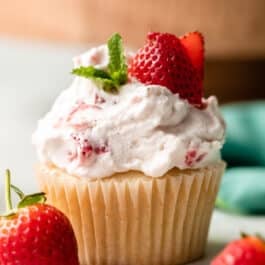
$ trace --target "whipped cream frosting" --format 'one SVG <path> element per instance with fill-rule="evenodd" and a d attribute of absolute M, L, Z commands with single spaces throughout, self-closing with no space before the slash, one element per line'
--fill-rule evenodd
<path fill-rule="evenodd" d="M 106 93 L 92 80 L 76 76 L 70 87 L 62 92 L 56 101 L 51 110 L 44 118 L 39 121 L 38 127 L 33 136 L 33 142 L 36 147 L 40 160 L 45 163 L 51 163 L 73 175 L 90 178 L 98 178 L 107 177 L 118 172 L 125 172 L 131 170 L 138 170 L 151 177 L 158 177 L 175 167 L 182 169 L 191 168 L 200 168 L 220 161 L 220 150 L 223 144 L 225 128 L 224 122 L 220 114 L 216 98 L 212 96 L 203 100 L 206 107 L 202 109 L 195 108 L 185 100 L 179 98 L 178 94 L 174 94 L 165 87 L 157 85 L 146 85 L 133 80 L 122 86 L 119 93 L 115 94 Z M 108 52 L 105 46 L 99 46 L 78 57 L 74 58 L 74 66 L 81 66 L 93 65 L 104 70 L 108 63 Z"/>

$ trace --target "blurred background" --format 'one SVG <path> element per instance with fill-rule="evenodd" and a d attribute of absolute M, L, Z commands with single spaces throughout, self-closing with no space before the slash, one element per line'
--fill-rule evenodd
<path fill-rule="evenodd" d="M 217 93 L 222 102 L 241 100 L 265 97 L 264 79 L 265 59 L 265 0 L 233 0 L 229 1 L 223 0 L 218 1 L 206 0 L 187 0 L 183 1 L 175 0 L 137 0 L 133 1 L 111 0 L 23 0 L 12 0 L 8 1 L 0 0 L 0 34 L 6 37 L 38 42 L 52 43 L 73 45 L 97 43 L 103 43 L 114 32 L 120 32 L 123 36 L 126 43 L 135 48 L 142 44 L 147 31 L 166 31 L 180 35 L 193 30 L 198 30 L 204 33 L 206 40 L 206 52 L 207 56 L 205 88 L 207 94 Z"/>
<path fill-rule="evenodd" d="M 71 83 L 72 56 L 84 51 L 93 44 L 104 43 L 113 32 L 120 32 L 128 46 L 135 49 L 143 44 L 147 31 L 165 31 L 181 35 L 190 31 L 199 30 L 204 34 L 206 45 L 205 95 L 216 94 L 221 104 L 234 102 L 265 99 L 265 0 L 221 0 L 217 1 L 209 0 L 166 0 L 137 0 L 131 1 L 113 0 L 0 0 L 0 159 L 0 176 L 7 166 L 12 170 L 15 183 L 26 191 L 36 190 L 36 181 L 34 177 L 34 166 L 36 162 L 35 151 L 31 143 L 31 136 L 36 126 L 38 119 L 46 113 L 57 95 Z M 239 227 L 244 231 L 257 231 L 257 226 L 264 227 L 264 219 L 244 219 L 229 217 L 216 213 L 214 217 L 210 235 L 214 235 L 215 240 L 224 242 L 231 238 L 237 237 Z M 0 178 L 0 209 L 3 204 L 3 179 Z M 219 230 L 220 226 L 227 229 Z M 251 222 L 252 228 L 248 227 Z"/>

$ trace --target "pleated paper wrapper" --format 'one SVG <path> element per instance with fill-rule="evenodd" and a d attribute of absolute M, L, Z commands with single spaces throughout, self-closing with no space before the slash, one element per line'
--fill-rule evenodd
<path fill-rule="evenodd" d="M 220 180 L 225 167 L 225 163 L 221 162 L 205 168 L 192 170 L 183 170 L 173 169 L 160 178 L 147 177 L 139 172 L 131 171 L 114 175 L 110 177 L 93 180 L 72 176 L 53 166 L 43 164 L 38 167 L 37 173 L 41 189 L 47 194 L 48 202 L 57 207 L 68 216 L 73 226 L 78 243 L 80 261 L 80 265 L 169 265 L 183 264 L 197 259 L 203 255 L 206 243 L 209 225 Z"/>

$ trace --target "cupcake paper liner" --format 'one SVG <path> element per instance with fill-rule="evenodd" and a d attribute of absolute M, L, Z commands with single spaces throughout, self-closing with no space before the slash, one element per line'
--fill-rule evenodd
<path fill-rule="evenodd" d="M 93 180 L 72 176 L 53 166 L 41 164 L 38 168 L 37 173 L 41 189 L 47 194 L 48 202 L 63 211 L 69 218 L 73 226 L 78 243 L 80 261 L 80 265 L 169 265 L 183 264 L 199 258 L 203 255 L 207 239 L 209 224 L 220 180 L 225 167 L 225 163 L 221 162 L 205 168 L 192 170 L 185 170 L 173 169 L 160 178 L 147 177 L 143 173 L 132 171 L 116 174 L 110 177 Z"/>

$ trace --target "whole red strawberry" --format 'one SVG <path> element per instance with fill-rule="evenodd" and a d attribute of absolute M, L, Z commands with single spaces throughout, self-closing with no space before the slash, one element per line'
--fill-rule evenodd
<path fill-rule="evenodd" d="M 250 236 L 244 235 L 243 238 L 232 242 L 228 244 L 222 252 L 216 257 L 214 259 L 211 263 L 211 265 L 265 265 L 265 243 L 260 237 L 256 236 Z"/>
<path fill-rule="evenodd" d="M 0 218 L 0 265 L 79 265 L 78 259 L 77 244 L 71 224 L 65 215 L 53 206 L 44 204 L 45 198 L 44 193 L 39 193 L 25 196 L 17 187 L 11 186 L 19 195 L 21 199 L 16 209 L 12 209 L 10 194 L 10 175 L 7 173 L 7 183 L 6 188 L 7 196 L 7 205 L 8 213 Z"/>
<path fill-rule="evenodd" d="M 128 69 L 130 76 L 136 78 L 141 82 L 147 84 L 156 84 L 164 86 L 171 90 L 174 93 L 178 93 L 182 99 L 187 99 L 192 104 L 198 107 L 202 106 L 203 82 L 204 48 L 204 43 L 202 35 L 198 32 L 193 32 L 179 38 L 172 34 L 166 33 L 159 33 L 155 32 L 148 34 L 146 43 L 136 54 L 129 63 Z"/>

